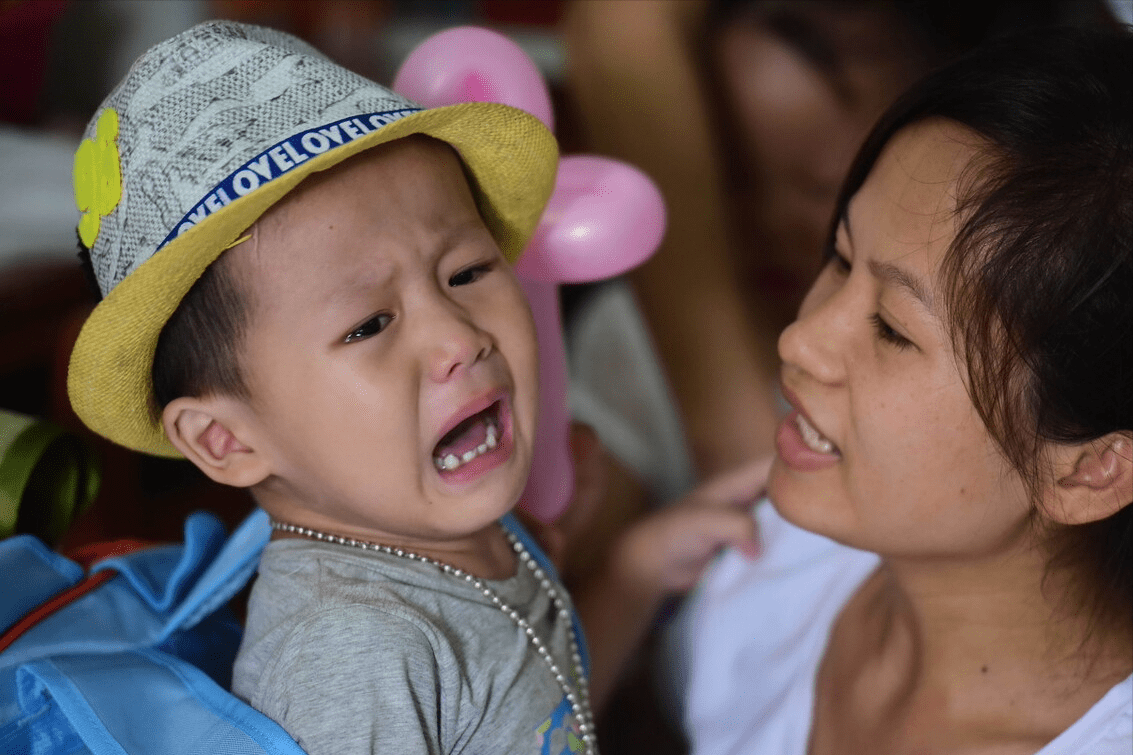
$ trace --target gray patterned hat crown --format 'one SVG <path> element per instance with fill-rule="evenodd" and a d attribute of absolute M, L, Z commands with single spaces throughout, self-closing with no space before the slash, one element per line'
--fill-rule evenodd
<path fill-rule="evenodd" d="M 105 108 L 117 113 L 117 146 L 120 161 L 121 199 L 111 212 L 103 217 L 91 248 L 96 274 L 104 294 L 172 239 L 218 209 L 315 156 L 420 109 L 418 105 L 327 60 L 321 53 L 293 36 L 265 28 L 225 22 L 207 22 L 151 48 L 134 65 L 123 82 L 106 98 L 99 116 L 88 125 L 85 136 L 97 145 Z"/>

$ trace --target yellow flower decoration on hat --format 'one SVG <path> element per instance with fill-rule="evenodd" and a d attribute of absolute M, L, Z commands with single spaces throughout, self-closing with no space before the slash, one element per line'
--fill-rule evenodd
<path fill-rule="evenodd" d="M 118 115 L 114 109 L 108 107 L 97 120 L 95 139 L 83 139 L 76 153 L 73 174 L 75 199 L 78 209 L 83 213 L 78 226 L 79 234 L 84 246 L 93 247 L 100 229 L 101 216 L 109 215 L 120 201 L 122 192 L 119 155 L 116 143 L 118 132 Z"/>

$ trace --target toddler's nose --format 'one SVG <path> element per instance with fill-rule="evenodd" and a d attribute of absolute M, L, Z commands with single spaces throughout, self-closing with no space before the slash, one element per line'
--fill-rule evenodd
<path fill-rule="evenodd" d="M 436 308 L 426 321 L 426 329 L 431 332 L 429 340 L 427 369 L 432 380 L 443 383 L 477 362 L 487 357 L 492 348 L 492 341 L 488 334 L 482 330 L 457 306 Z"/>

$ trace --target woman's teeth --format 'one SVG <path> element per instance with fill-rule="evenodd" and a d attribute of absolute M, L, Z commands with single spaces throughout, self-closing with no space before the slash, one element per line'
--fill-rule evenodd
<path fill-rule="evenodd" d="M 797 413 L 796 418 L 796 424 L 806 445 L 811 449 L 817 452 L 825 454 L 831 454 L 835 452 L 835 447 L 833 443 L 821 435 L 817 430 L 801 413 Z"/>
<path fill-rule="evenodd" d="M 452 453 L 447 454 L 443 457 L 434 457 L 434 463 L 438 470 L 445 471 L 452 471 L 469 462 L 488 451 L 496 448 L 498 444 L 497 430 L 494 424 L 487 423 L 485 440 L 476 447 L 458 456 Z"/>

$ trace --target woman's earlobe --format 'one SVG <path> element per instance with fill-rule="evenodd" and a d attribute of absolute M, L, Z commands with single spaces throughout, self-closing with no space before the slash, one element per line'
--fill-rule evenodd
<path fill-rule="evenodd" d="M 190 461 L 214 481 L 237 487 L 250 487 L 262 481 L 269 473 L 265 459 L 246 438 L 230 399 L 211 397 L 206 398 L 182 397 L 170 402 L 162 412 L 163 427 L 172 444 Z"/>
<path fill-rule="evenodd" d="M 1117 432 L 1078 447 L 1073 453 L 1073 462 L 1066 473 L 1059 478 L 1054 494 L 1058 500 L 1051 513 L 1063 524 L 1083 524 L 1107 518 L 1133 502 L 1133 438 L 1132 434 Z"/>

